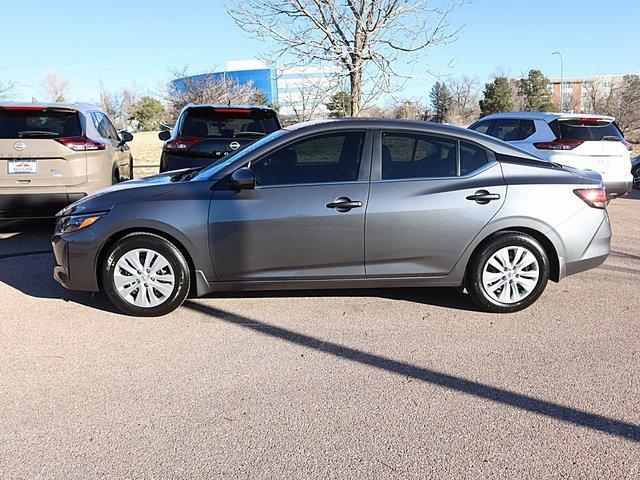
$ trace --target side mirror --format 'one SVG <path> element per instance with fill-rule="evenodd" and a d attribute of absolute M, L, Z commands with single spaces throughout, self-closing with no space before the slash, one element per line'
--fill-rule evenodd
<path fill-rule="evenodd" d="M 158 138 L 163 141 L 166 141 L 170 139 L 171 137 L 171 132 L 168 130 L 163 130 L 158 133 Z"/>
<path fill-rule="evenodd" d="M 250 168 L 244 167 L 233 172 L 230 177 L 228 183 L 232 188 L 240 190 L 249 189 L 254 189 L 255 187 L 256 181 L 254 173 Z"/>
<path fill-rule="evenodd" d="M 121 131 L 120 134 L 121 139 L 122 143 L 126 143 L 132 141 L 133 139 L 133 135 L 129 132 L 125 131 Z"/>

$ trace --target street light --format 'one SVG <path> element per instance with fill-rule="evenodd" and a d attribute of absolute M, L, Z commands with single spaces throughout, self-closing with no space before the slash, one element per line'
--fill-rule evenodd
<path fill-rule="evenodd" d="M 563 88 L 564 64 L 563 57 L 561 53 L 562 52 L 556 51 L 552 54 L 555 55 L 559 55 L 560 59 L 561 70 L 560 81 L 560 96 L 559 94 L 560 110 L 561 112 L 564 111 L 564 93 Z"/>

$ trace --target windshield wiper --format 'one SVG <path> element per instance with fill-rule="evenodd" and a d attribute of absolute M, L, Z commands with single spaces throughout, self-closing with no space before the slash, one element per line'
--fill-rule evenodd
<path fill-rule="evenodd" d="M 18 138 L 33 137 L 57 137 L 61 134 L 57 132 L 47 131 L 31 130 L 33 131 L 22 131 L 18 132 Z"/>
<path fill-rule="evenodd" d="M 266 136 L 266 133 L 262 132 L 246 131 L 242 132 L 236 132 L 235 135 L 236 137 L 249 136 Z"/>

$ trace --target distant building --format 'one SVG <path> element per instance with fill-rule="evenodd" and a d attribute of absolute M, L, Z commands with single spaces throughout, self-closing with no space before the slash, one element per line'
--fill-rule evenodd
<path fill-rule="evenodd" d="M 299 67 L 276 70 L 267 66 L 264 62 L 257 60 L 228 61 L 224 71 L 203 74 L 174 80 L 173 85 L 179 91 L 184 88 L 184 80 L 196 81 L 210 79 L 227 79 L 243 84 L 250 83 L 264 93 L 268 104 L 277 105 L 281 116 L 304 116 L 311 119 L 326 116 L 327 110 L 324 104 L 328 102 L 329 98 L 334 92 L 336 73 L 334 69 L 319 67 Z"/>
<path fill-rule="evenodd" d="M 563 79 L 561 93 L 561 83 L 560 79 L 550 79 L 550 86 L 552 93 L 552 101 L 557 105 L 561 105 L 561 97 L 563 100 L 564 110 L 579 113 L 592 113 L 594 110 L 594 100 L 599 101 L 608 97 L 611 93 L 613 89 L 622 84 L 624 75 L 601 75 L 603 76 L 585 77 L 571 77 Z"/>

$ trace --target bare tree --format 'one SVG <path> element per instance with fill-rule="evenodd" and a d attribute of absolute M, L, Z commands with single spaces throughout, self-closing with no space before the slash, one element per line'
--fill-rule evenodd
<path fill-rule="evenodd" d="M 396 119 L 417 120 L 425 120 L 426 118 L 428 108 L 426 104 L 418 100 L 413 100 L 405 99 L 393 103 L 389 107 L 385 116 Z"/>
<path fill-rule="evenodd" d="M 583 83 L 582 88 L 586 93 L 586 99 L 585 105 L 586 113 L 605 114 L 607 99 L 608 96 L 604 90 L 602 79 L 594 78 L 594 79 Z"/>
<path fill-rule="evenodd" d="M 389 90 L 394 79 L 400 77 L 397 67 L 400 59 L 405 64 L 416 58 L 418 54 L 433 46 L 446 43 L 454 39 L 458 30 L 452 29 L 449 21 L 451 12 L 466 0 L 438 0 L 441 4 L 437 5 L 431 0 L 231 0 L 232 4 L 228 9 L 229 14 L 240 28 L 259 39 L 273 42 L 279 47 L 271 56 L 273 61 L 290 60 L 299 65 L 322 64 L 338 66 L 344 77 L 349 78 L 352 115 L 358 116 L 367 96 L 372 97 Z"/>
<path fill-rule="evenodd" d="M 226 76 L 219 77 L 212 74 L 206 74 L 191 76 L 187 74 L 187 69 L 172 70 L 172 76 L 177 79 L 168 84 L 166 96 L 168 123 L 174 123 L 182 109 L 188 104 L 253 104 L 262 103 L 265 94 L 251 83 L 240 83 Z"/>
<path fill-rule="evenodd" d="M 9 82 L 0 82 L 0 99 L 6 99 L 11 97 L 14 93 L 18 85 L 17 83 L 12 81 L 7 81 Z"/>
<path fill-rule="evenodd" d="M 480 113 L 479 102 L 478 104 L 479 97 L 480 83 L 478 79 L 467 76 L 450 78 L 446 83 L 451 96 L 451 107 L 448 115 L 447 122 L 459 125 L 469 125 L 479 117 Z"/>
<path fill-rule="evenodd" d="M 132 114 L 134 105 L 138 99 L 136 92 L 131 89 L 125 88 L 113 91 L 106 90 L 100 81 L 100 99 L 99 103 L 102 109 L 113 122 L 117 129 L 121 129 L 125 127 Z"/>
<path fill-rule="evenodd" d="M 68 98 L 70 89 L 70 83 L 68 79 L 61 78 L 54 72 L 45 75 L 43 82 L 43 87 L 44 93 L 48 100 L 52 102 L 65 102 L 69 100 Z"/>
<path fill-rule="evenodd" d="M 280 93 L 278 100 L 279 113 L 284 117 L 286 123 L 295 123 L 307 121 L 327 115 L 327 105 L 332 94 L 339 90 L 340 78 L 335 75 L 335 71 L 331 70 L 320 72 L 314 70 L 309 72 L 304 68 L 286 69 L 287 74 L 295 73 L 297 78 L 293 80 L 279 80 L 285 83 L 286 93 Z"/>

